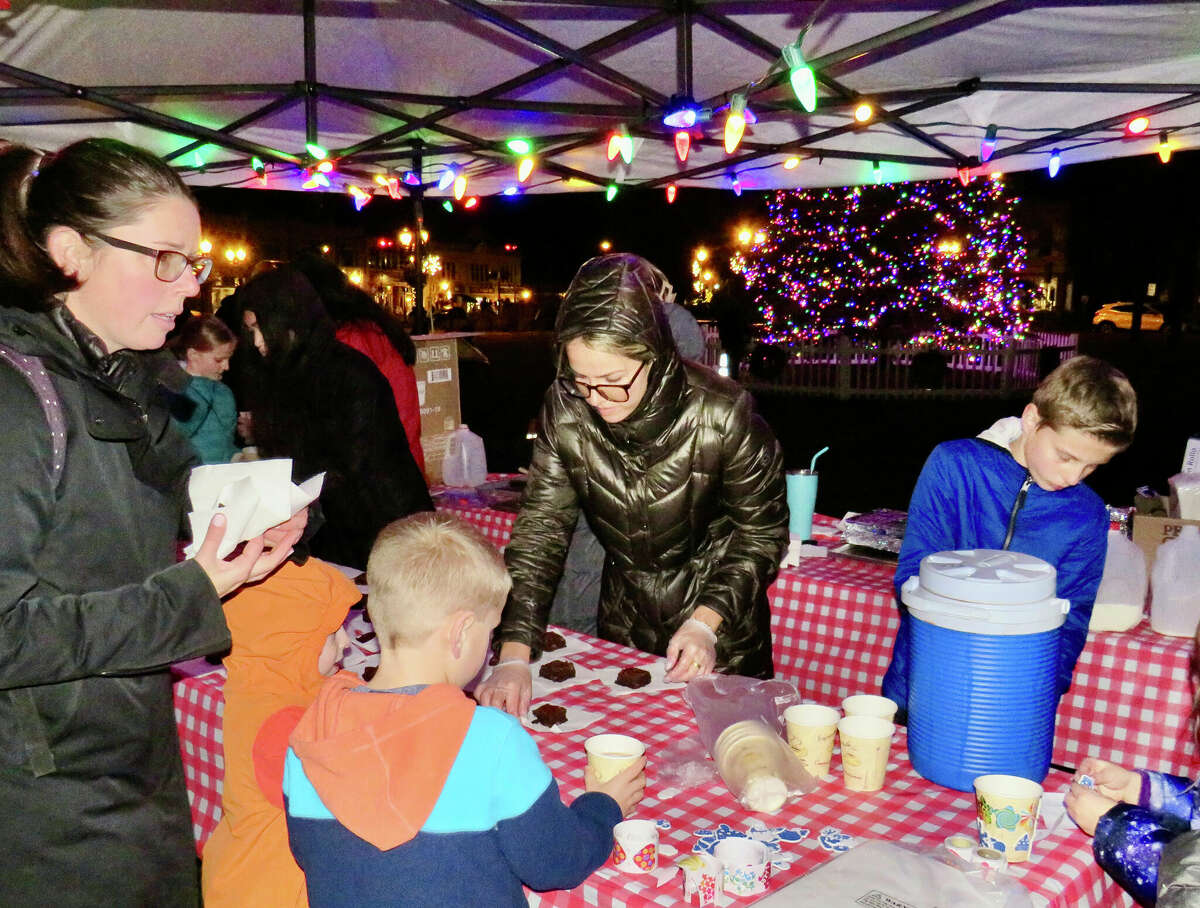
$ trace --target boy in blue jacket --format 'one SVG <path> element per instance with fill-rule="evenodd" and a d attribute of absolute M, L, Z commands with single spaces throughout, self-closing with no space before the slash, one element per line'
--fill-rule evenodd
<path fill-rule="evenodd" d="M 645 783 L 644 758 L 602 785 L 586 772 L 586 793 L 567 807 L 533 740 L 516 719 L 497 709 L 478 706 L 461 691 L 482 667 L 511 584 L 500 553 L 471 525 L 445 514 L 419 513 L 390 524 L 377 537 L 367 565 L 371 616 L 381 647 L 379 671 L 367 682 L 346 671 L 329 679 L 290 737 L 283 784 L 290 848 L 304 872 L 311 906 L 526 906 L 522 883 L 536 890 L 574 888 L 604 863 L 611 849 L 613 826 L 641 800 Z"/>
<path fill-rule="evenodd" d="M 901 617 L 891 662 L 882 682 L 883 694 L 899 704 L 902 717 L 907 711 L 911 620 L 900 600 L 900 586 L 919 571 L 921 559 L 930 553 L 958 549 L 1008 549 L 1042 558 L 1057 570 L 1057 596 L 1069 600 L 1071 607 L 1060 634 L 1058 672 L 1059 696 L 1069 688 L 1074 667 L 1086 640 L 1087 631 L 1106 556 L 1108 517 L 1103 501 L 1081 481 L 1132 442 L 1137 416 L 1136 395 L 1124 374 L 1099 359 L 1082 356 L 1066 361 L 1042 381 L 1020 417 L 1002 419 L 977 437 L 938 444 L 924 465 L 911 498 L 906 529 L 894 581 Z"/>

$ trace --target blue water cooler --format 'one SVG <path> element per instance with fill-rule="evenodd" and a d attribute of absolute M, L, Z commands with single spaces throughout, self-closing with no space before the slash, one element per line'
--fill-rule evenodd
<path fill-rule="evenodd" d="M 961 791 L 971 791 L 976 776 L 992 773 L 1013 775 L 1041 782 L 1049 771 L 1056 713 L 1059 636 L 1070 603 L 1055 597 L 1056 570 L 1042 559 L 1016 552 L 993 550 L 964 550 L 931 554 L 922 560 L 919 573 L 902 584 L 901 598 L 912 617 L 908 713 L 908 746 L 913 768 L 927 780 Z"/>

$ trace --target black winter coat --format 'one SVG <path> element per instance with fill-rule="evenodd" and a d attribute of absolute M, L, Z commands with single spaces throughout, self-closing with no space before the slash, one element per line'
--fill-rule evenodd
<path fill-rule="evenodd" d="M 514 583 L 496 639 L 529 644 L 536 658 L 576 517 L 581 508 L 606 552 L 598 619 L 599 636 L 662 656 L 672 635 L 699 605 L 721 614 L 716 665 L 724 672 L 761 677 L 773 674 L 767 591 L 787 544 L 787 510 L 781 451 L 767 425 L 753 413 L 751 397 L 739 386 L 677 356 L 655 303 L 659 272 L 636 256 L 612 255 L 584 264 L 568 292 L 556 324 L 561 370 L 566 368 L 560 347 L 572 338 L 599 334 L 643 343 L 653 354 L 646 394 L 634 412 L 620 423 L 606 424 L 584 400 L 571 396 L 556 383 L 546 394 L 526 492 L 505 557 Z"/>
<path fill-rule="evenodd" d="M 227 648 L 230 639 L 216 592 L 201 568 L 192 561 L 176 564 L 176 544 L 194 452 L 153 399 L 156 388 L 137 354 L 124 354 L 120 378 L 106 378 L 47 314 L 0 307 L 0 343 L 41 359 L 60 400 L 67 427 L 65 467 L 56 484 L 52 475 L 50 430 L 43 410 L 25 377 L 5 361 L 0 366 L 0 763 L 0 905 L 165 906 L 197 904 L 195 849 L 176 733 L 168 663 Z"/>

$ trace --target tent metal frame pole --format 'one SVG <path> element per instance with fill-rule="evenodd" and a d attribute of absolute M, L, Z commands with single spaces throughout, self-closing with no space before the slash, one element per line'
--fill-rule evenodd
<path fill-rule="evenodd" d="M 305 126 L 306 144 L 319 145 L 318 99 L 315 89 L 317 76 L 316 67 L 316 45 L 315 0 L 303 0 L 303 52 L 305 99 Z"/>
<path fill-rule="evenodd" d="M 1200 103 L 1200 93 L 1195 93 L 1184 97 L 1090 123 L 1081 126 L 1059 131 L 1047 136 L 1029 140 L 1006 148 L 997 148 L 990 160 L 1012 156 L 1053 146 L 1067 140 L 1125 123 L 1131 116 L 1138 115 L 1148 116 Z"/>
<path fill-rule="evenodd" d="M 294 91 L 285 96 L 278 98 L 221 128 L 222 133 L 231 135 L 235 131 L 294 104 L 299 98 L 298 92 Z M 197 140 L 163 156 L 164 160 L 169 162 L 181 156 L 197 150 L 208 142 Z"/>
<path fill-rule="evenodd" d="M 342 154 L 351 155 L 374 148 L 461 112 L 470 108 L 478 98 L 490 98 L 509 92 L 550 75 L 570 65 L 568 60 L 557 58 L 485 90 L 477 95 L 461 99 L 454 104 L 418 118 L 398 115 L 393 112 L 389 114 L 407 125 L 377 135 L 342 150 Z M 655 28 L 673 19 L 673 14 L 663 12 L 637 21 L 579 49 L 579 53 L 596 53 L 624 43 L 631 38 Z M 363 99 L 346 94 L 342 99 L 361 104 Z"/>
<path fill-rule="evenodd" d="M 611 83 L 625 89 L 653 106 L 662 107 L 668 99 L 657 91 L 593 59 L 589 56 L 529 27 L 474 0 L 441 0 L 474 15 L 482 21 L 486 21 Z"/>
<path fill-rule="evenodd" d="M 694 100 L 693 45 L 693 19 L 691 9 L 686 6 L 677 21 L 676 32 L 676 83 L 679 91 L 687 97 Z"/>
<path fill-rule="evenodd" d="M 261 94 L 272 95 L 291 91 L 295 83 L 231 83 L 204 85 L 116 85 L 90 86 L 89 91 L 128 98 L 175 96 L 204 96 L 208 98 L 222 98 L 245 94 Z M 0 87 L 0 100 L 54 98 L 61 93 L 55 90 L 30 87 Z"/>
<path fill-rule="evenodd" d="M 416 227 L 415 236 L 416 266 L 415 287 L 415 304 L 424 307 L 424 291 L 425 277 L 423 269 L 424 247 L 422 236 L 424 222 L 423 211 L 424 187 L 423 181 L 419 181 L 410 191 L 413 201 L 414 219 Z M 423 143 L 417 139 L 411 157 L 412 172 L 420 176 L 423 166 Z M 432 320 L 432 311 L 425 313 Z"/>
<path fill-rule="evenodd" d="M 122 112 L 135 122 L 171 133 L 204 141 L 247 154 L 293 164 L 301 164 L 301 159 L 297 156 L 242 139 L 134 104 L 85 87 L 65 83 L 0 62 L 0 76 L 54 91 L 60 96 L 88 102 Z"/>

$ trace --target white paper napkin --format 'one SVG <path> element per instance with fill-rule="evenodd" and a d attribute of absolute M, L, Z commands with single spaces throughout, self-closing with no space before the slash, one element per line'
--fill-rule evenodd
<path fill-rule="evenodd" d="M 205 465 L 194 468 L 189 479 L 189 494 L 193 510 L 188 514 L 193 540 L 185 549 L 187 557 L 194 557 L 206 535 L 213 516 L 219 512 L 226 516 L 226 532 L 218 549 L 218 557 L 225 558 L 240 543 L 258 536 L 268 529 L 287 520 L 319 496 L 325 473 L 317 474 L 298 486 L 291 481 L 292 459 L 272 459 L 239 463 Z"/>
<path fill-rule="evenodd" d="M 538 673 L 540 664 L 531 666 L 532 672 L 532 699 L 537 700 L 553 696 L 563 689 L 595 680 L 597 676 L 597 670 L 586 668 L 568 659 L 575 667 L 575 677 L 559 682 L 551 681 L 542 677 Z"/>

